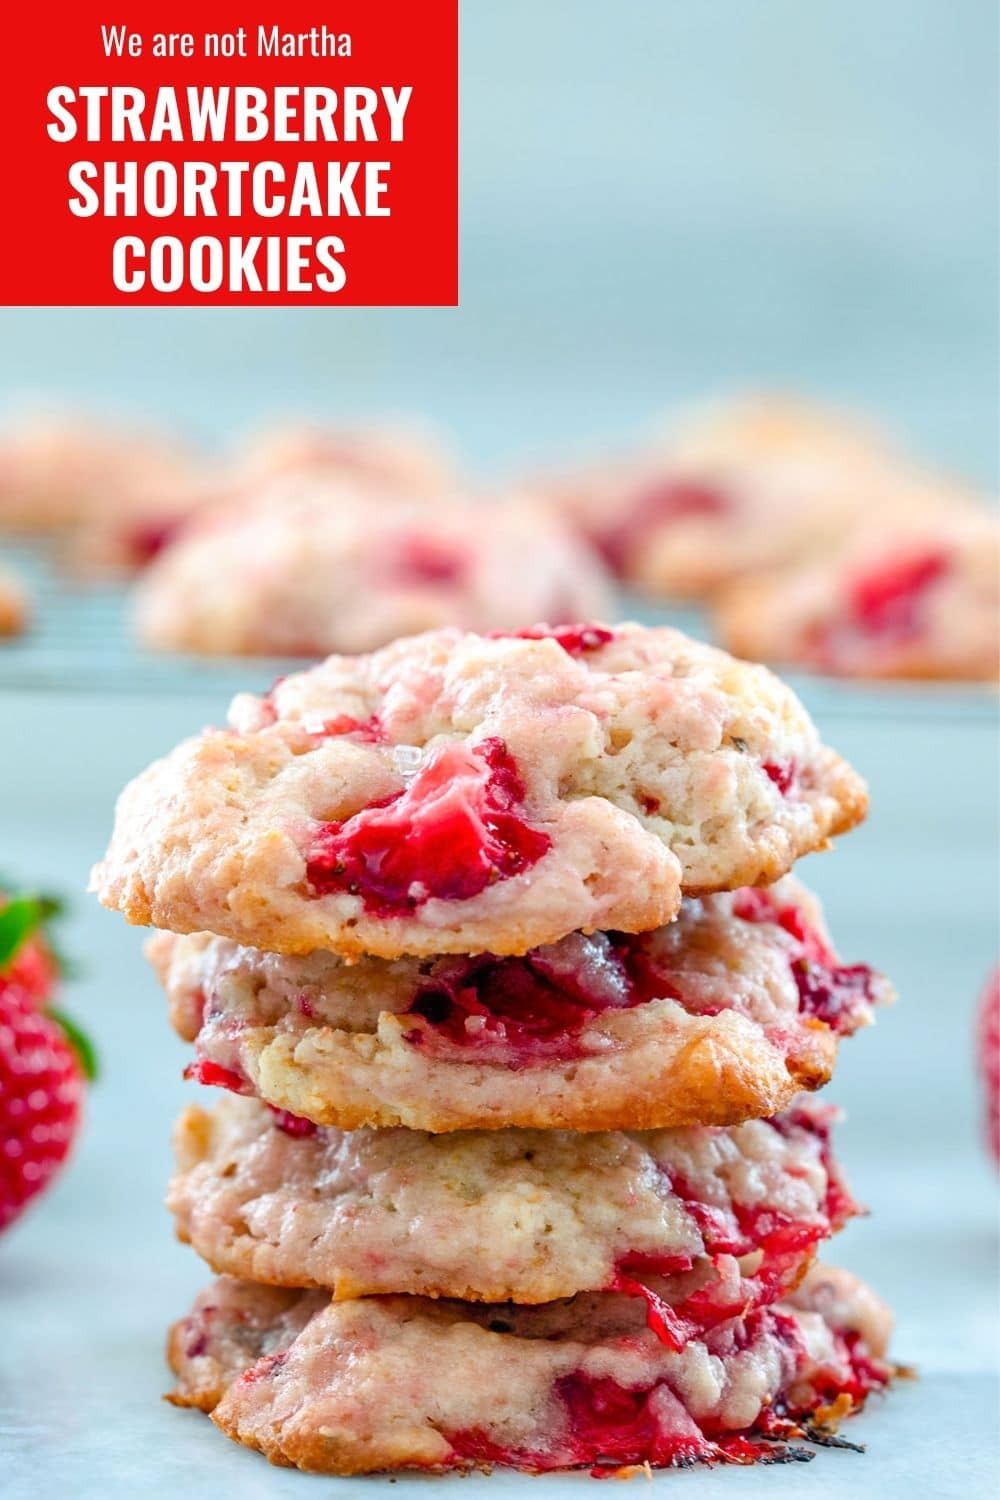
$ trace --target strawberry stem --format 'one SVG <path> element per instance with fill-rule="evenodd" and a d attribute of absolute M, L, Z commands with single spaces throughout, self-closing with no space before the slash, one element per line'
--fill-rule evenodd
<path fill-rule="evenodd" d="M 0 973 L 13 962 L 26 942 L 37 934 L 41 936 L 50 959 L 61 977 L 73 977 L 73 966 L 63 958 L 49 931 L 45 930 L 51 921 L 63 915 L 66 906 L 59 898 L 40 893 L 28 893 L 13 894 L 13 885 L 0 877 Z"/>
<path fill-rule="evenodd" d="M 0 970 L 11 963 L 23 945 L 39 927 L 44 919 L 43 906 L 37 898 L 30 896 L 21 896 L 11 899 L 0 911 Z"/>

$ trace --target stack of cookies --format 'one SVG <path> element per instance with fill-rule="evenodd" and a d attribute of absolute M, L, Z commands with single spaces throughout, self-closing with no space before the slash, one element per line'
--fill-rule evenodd
<path fill-rule="evenodd" d="M 196 1049 L 188 1075 L 230 1092 L 181 1116 L 170 1202 L 180 1232 L 219 1275 L 169 1335 L 177 1403 L 204 1408 L 223 1431 L 276 1462 L 334 1474 L 503 1464 L 531 1471 L 799 1458 L 886 1380 L 887 1309 L 849 1275 L 814 1265 L 817 1247 L 857 1210 L 832 1154 L 833 1111 L 808 1099 L 831 1075 L 839 1040 L 867 1022 L 889 986 L 868 968 L 839 961 L 814 898 L 788 873 L 796 859 L 860 822 L 867 804 L 863 782 L 821 739 L 794 694 L 770 673 L 663 628 L 585 626 L 491 638 L 447 629 L 399 641 L 369 656 L 336 657 L 232 705 L 228 726 L 184 743 L 126 789 L 95 885 L 103 903 L 162 930 L 149 945 L 177 1029 Z"/>

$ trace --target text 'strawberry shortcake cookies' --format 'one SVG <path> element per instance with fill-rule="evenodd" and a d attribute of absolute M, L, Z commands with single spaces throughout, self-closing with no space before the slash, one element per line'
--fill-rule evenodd
<path fill-rule="evenodd" d="M 628 1465 L 766 1461 L 791 1456 L 782 1440 L 829 1436 L 830 1426 L 888 1383 L 893 1371 L 883 1358 L 892 1321 L 883 1303 L 854 1279 L 825 1268 L 813 1272 L 794 1300 L 719 1325 L 675 1352 L 644 1326 L 643 1310 L 633 1300 L 602 1292 L 531 1309 L 392 1296 L 334 1303 L 322 1292 L 290 1292 L 222 1278 L 206 1289 L 169 1337 L 169 1359 L 179 1381 L 172 1400 L 208 1410 L 224 1433 L 278 1462 L 315 1472 L 350 1474 L 405 1468 L 437 1470 L 500 1464 L 531 1471 L 600 1465 L 602 1473 Z"/>
<path fill-rule="evenodd" d="M 156 935 L 148 950 L 168 993 L 173 1025 L 198 1050 L 192 1076 L 256 1094 L 276 1107 L 340 1128 L 399 1125 L 432 1131 L 517 1125 L 581 1130 L 657 1128 L 691 1124 L 728 1124 L 776 1113 L 801 1089 L 821 1086 L 832 1072 L 838 1039 L 870 1021 L 873 1006 L 892 997 L 888 983 L 865 965 L 843 965 L 833 950 L 818 904 L 791 876 L 773 887 L 684 900 L 678 920 L 646 935 L 576 934 L 525 956 L 343 961 L 322 952 L 298 958 L 265 953 L 206 935 Z"/>
<path fill-rule="evenodd" d="M 167 1198 L 179 1232 L 217 1272 L 293 1287 L 328 1287 L 339 1300 L 375 1293 L 415 1293 L 483 1301 L 547 1302 L 589 1290 L 621 1290 L 648 1297 L 652 1324 L 665 1341 L 679 1347 L 709 1326 L 780 1298 L 799 1283 L 820 1241 L 839 1229 L 855 1209 L 830 1152 L 831 1109 L 802 1104 L 772 1121 L 752 1121 L 736 1127 L 611 1134 L 508 1130 L 434 1136 L 408 1130 L 332 1131 L 266 1108 L 255 1100 L 229 1097 L 211 1113 L 189 1107 L 174 1132 L 178 1167 Z"/>
<path fill-rule="evenodd" d="M 974 497 L 957 485 L 917 471 L 878 434 L 860 422 L 788 398 L 766 396 L 739 400 L 678 418 L 660 442 L 631 458 L 558 483 L 552 496 L 623 579 L 650 593 L 678 598 L 705 598 L 746 575 L 820 552 L 839 542 L 847 531 L 868 523 L 873 514 L 908 516 L 974 509 Z"/>
<path fill-rule="evenodd" d="M 946 523 L 872 532 L 800 568 L 773 573 L 738 585 L 721 598 L 716 621 L 724 643 L 734 650 L 838 675 L 875 678 L 924 678 L 996 680 L 1000 658 L 1000 525 L 986 514 L 981 518 L 958 517 Z"/>
<path fill-rule="evenodd" d="M 27 595 L 18 578 L 4 566 L 0 565 L 0 637 L 20 634 L 25 628 L 29 614 L 29 607 Z"/>
<path fill-rule="evenodd" d="M 255 498 L 205 516 L 165 551 L 144 578 L 138 598 L 138 630 L 145 642 L 157 648 L 204 653 L 320 657 L 332 653 L 373 650 L 399 636 L 448 625 L 484 631 L 517 628 L 542 619 L 560 621 L 603 616 L 611 605 L 610 589 L 602 567 L 580 540 L 555 518 L 524 504 L 409 503 L 398 499 L 373 504 L 370 489 L 321 479 L 274 484 Z"/>
<path fill-rule="evenodd" d="M 233 704 L 229 727 L 187 741 L 136 779 L 120 798 L 112 843 L 92 880 L 101 900 L 134 921 L 182 932 L 209 931 L 280 952 L 335 951 L 348 956 L 479 952 L 516 954 L 582 929 L 647 930 L 673 918 L 681 895 L 778 879 L 795 860 L 861 821 L 867 806 L 864 783 L 821 739 L 795 695 L 772 674 L 667 629 L 625 625 L 533 630 L 497 638 L 446 630 L 402 640 L 370 656 L 338 657 L 282 681 L 265 697 L 240 696 Z"/>

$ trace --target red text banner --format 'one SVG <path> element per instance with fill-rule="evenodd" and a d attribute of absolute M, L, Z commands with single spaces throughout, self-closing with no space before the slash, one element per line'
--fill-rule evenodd
<path fill-rule="evenodd" d="M 4 301 L 8 305 L 218 304 L 269 305 L 454 305 L 457 301 L 457 0 L 340 0 L 334 5 L 243 6 L 116 0 L 97 6 L 87 0 L 73 8 L 12 7 L 2 23 L 0 132 L 7 211 L 0 246 Z"/>

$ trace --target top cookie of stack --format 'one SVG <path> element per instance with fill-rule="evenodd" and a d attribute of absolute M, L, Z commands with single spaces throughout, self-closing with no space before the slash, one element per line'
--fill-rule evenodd
<path fill-rule="evenodd" d="M 582 930 L 648 931 L 674 919 L 683 894 L 695 896 L 777 881 L 797 859 L 860 822 L 867 808 L 866 787 L 853 770 L 825 745 L 793 692 L 765 668 L 741 662 L 670 629 L 626 625 L 534 630 L 496 638 L 446 629 L 399 641 L 369 656 L 337 656 L 277 684 L 267 696 L 237 696 L 227 727 L 186 741 L 125 788 L 109 849 L 92 882 L 102 902 L 135 922 L 183 933 L 208 931 L 256 948 L 295 955 L 323 949 L 346 958 L 477 953 L 519 955 Z"/>

